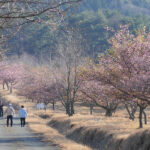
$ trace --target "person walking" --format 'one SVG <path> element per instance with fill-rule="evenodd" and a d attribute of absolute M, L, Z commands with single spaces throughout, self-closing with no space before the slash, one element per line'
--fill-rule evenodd
<path fill-rule="evenodd" d="M 9 120 L 10 122 L 11 128 L 13 125 L 13 117 L 15 113 L 15 112 L 14 108 L 13 108 L 11 103 L 10 103 L 7 108 L 5 112 L 6 115 L 7 113 L 7 123 L 6 121 L 7 125 L 8 128 L 9 124 Z"/>
<path fill-rule="evenodd" d="M 19 110 L 19 115 L 20 119 L 21 127 L 24 127 L 26 123 L 27 112 L 24 107 L 23 104 Z"/>
<path fill-rule="evenodd" d="M 0 117 L 3 117 L 3 104 L 1 100 L 0 103 Z"/>

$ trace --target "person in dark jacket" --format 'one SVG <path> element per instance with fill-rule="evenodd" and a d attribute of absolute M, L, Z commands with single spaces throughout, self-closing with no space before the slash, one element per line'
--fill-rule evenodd
<path fill-rule="evenodd" d="M 1 100 L 0 103 L 0 117 L 3 117 L 3 104 Z"/>

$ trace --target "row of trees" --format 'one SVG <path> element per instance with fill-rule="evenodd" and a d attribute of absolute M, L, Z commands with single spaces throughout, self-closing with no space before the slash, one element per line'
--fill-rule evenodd
<path fill-rule="evenodd" d="M 81 50 L 82 50 L 82 40 L 81 38 L 78 34 L 70 32 L 67 32 L 68 36 L 65 43 L 60 43 L 59 49 L 56 54 L 55 60 L 51 60 L 51 63 L 47 65 L 39 66 L 32 66 L 19 63 L 16 64 L 8 62 L 1 62 L 1 65 L 0 78 L 3 83 L 3 88 L 5 88 L 5 83 L 7 87 L 12 93 L 12 88 L 16 88 L 18 94 L 26 97 L 31 100 L 35 102 L 44 102 L 47 106 L 47 104 L 52 103 L 53 105 L 53 110 L 55 104 L 57 100 L 61 101 L 66 110 L 66 113 L 70 116 L 74 114 L 74 104 L 77 98 L 77 92 L 80 86 L 81 82 L 78 75 L 79 73 L 79 69 L 81 66 L 81 62 L 83 62 L 82 58 L 83 54 Z"/>
<path fill-rule="evenodd" d="M 116 33 L 114 37 L 110 41 L 111 47 L 105 54 L 100 54 L 96 61 L 92 61 L 85 57 L 82 51 L 82 41 L 79 35 L 69 32 L 65 43 L 61 43 L 57 52 L 57 56 L 49 66 L 31 67 L 21 64 L 17 64 L 1 63 L 0 78 L 12 90 L 12 87 L 18 88 L 18 94 L 25 96 L 35 102 L 44 102 L 45 104 L 52 103 L 54 108 L 55 101 L 61 101 L 68 115 L 71 116 L 74 114 L 74 103 L 78 100 L 82 100 L 89 104 L 92 112 L 92 106 L 96 105 L 102 108 L 106 111 L 106 116 L 111 116 L 117 109 L 118 105 L 124 106 L 129 114 L 130 119 L 134 120 L 137 109 L 139 107 L 139 125 L 141 129 L 143 125 L 142 117 L 144 116 L 145 123 L 147 123 L 145 110 L 150 102 L 149 96 L 150 94 L 150 42 L 149 44 L 150 34 L 148 34 L 143 30 L 134 35 L 130 33 L 127 26 L 123 26 L 120 31 Z"/>
<path fill-rule="evenodd" d="M 100 55 L 98 59 L 98 64 L 91 63 L 89 69 L 83 72 L 83 78 L 86 78 L 86 82 L 90 81 L 94 87 L 94 91 L 97 91 L 99 97 L 95 97 L 95 94 L 91 98 L 98 102 L 104 101 L 109 103 L 109 105 L 113 105 L 113 108 L 110 109 L 112 113 L 116 107 L 116 103 L 123 103 L 127 106 L 128 103 L 133 105 L 137 105 L 139 108 L 139 117 L 140 129 L 142 126 L 142 117 L 144 113 L 145 122 L 146 124 L 146 115 L 144 111 L 150 102 L 149 96 L 150 92 L 150 66 L 149 68 L 150 62 L 150 46 L 149 42 L 150 34 L 145 33 L 145 30 L 142 31 L 134 35 L 130 33 L 127 27 L 122 27 L 122 29 L 117 33 L 115 35 L 110 41 L 112 48 L 108 50 L 105 54 Z M 133 113 L 130 113 L 128 107 L 126 107 L 130 115 L 130 118 L 133 118 L 134 110 L 132 109 Z M 90 93 L 85 90 L 84 93 Z M 108 105 L 107 103 L 104 105 Z"/>

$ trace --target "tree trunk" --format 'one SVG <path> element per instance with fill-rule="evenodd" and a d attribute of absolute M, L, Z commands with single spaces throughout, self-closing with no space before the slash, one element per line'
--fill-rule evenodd
<path fill-rule="evenodd" d="M 134 120 L 132 116 L 131 115 L 130 111 L 127 104 L 125 104 L 125 107 L 129 115 L 129 119 Z"/>
<path fill-rule="evenodd" d="M 9 86 L 7 81 L 3 81 L 3 89 L 5 89 L 5 83 L 7 87 L 7 90 L 9 90 Z"/>
<path fill-rule="evenodd" d="M 5 84 L 4 80 L 2 84 L 3 84 L 3 89 L 5 89 L 4 84 Z"/>
<path fill-rule="evenodd" d="M 140 108 L 139 115 L 139 128 L 143 128 L 142 116 L 143 112 L 143 108 L 140 106 L 138 107 Z"/>
<path fill-rule="evenodd" d="M 9 90 L 9 87 L 8 82 L 5 82 L 7 87 L 7 90 Z"/>
<path fill-rule="evenodd" d="M 147 123 L 147 116 L 144 110 L 143 109 L 144 121 L 146 125 Z"/>
<path fill-rule="evenodd" d="M 47 105 L 45 105 L 44 110 L 45 108 L 45 113 L 47 109 Z"/>
<path fill-rule="evenodd" d="M 12 84 L 11 82 L 10 89 L 10 93 L 12 93 Z"/>
<path fill-rule="evenodd" d="M 106 113 L 105 116 L 111 117 L 113 112 L 111 109 L 106 109 Z"/>
<path fill-rule="evenodd" d="M 134 120 L 135 118 L 135 114 L 137 109 L 137 105 L 135 108 L 135 106 L 131 108 L 131 119 Z"/>
<path fill-rule="evenodd" d="M 70 116 L 70 103 L 68 102 L 65 103 L 66 114 Z"/>
<path fill-rule="evenodd" d="M 70 115 L 71 117 L 74 113 L 74 102 L 72 100 L 70 103 Z"/>
<path fill-rule="evenodd" d="M 54 100 L 52 104 L 53 110 L 55 110 L 55 104 Z"/>
<path fill-rule="evenodd" d="M 125 107 L 129 115 L 129 119 L 134 120 L 135 118 L 136 108 L 135 107 L 131 107 L 131 113 L 127 104 L 125 104 Z"/>
<path fill-rule="evenodd" d="M 94 105 L 90 104 L 90 113 L 92 116 L 93 112 L 93 106 Z"/>
<path fill-rule="evenodd" d="M 68 103 L 65 103 L 66 114 L 68 114 Z"/>

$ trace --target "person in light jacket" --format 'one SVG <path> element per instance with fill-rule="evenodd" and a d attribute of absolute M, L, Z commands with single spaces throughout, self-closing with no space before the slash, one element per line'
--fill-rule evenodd
<path fill-rule="evenodd" d="M 12 128 L 13 125 L 13 117 L 15 113 L 14 107 L 13 109 L 12 104 L 9 104 L 5 112 L 5 113 L 7 116 L 7 128 L 9 125 L 9 119 L 11 123 L 10 124 Z"/>
<path fill-rule="evenodd" d="M 25 120 L 27 116 L 27 112 L 24 107 L 23 104 L 19 110 L 19 115 L 21 123 L 21 127 L 24 127 L 26 123 L 26 120 Z"/>

